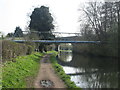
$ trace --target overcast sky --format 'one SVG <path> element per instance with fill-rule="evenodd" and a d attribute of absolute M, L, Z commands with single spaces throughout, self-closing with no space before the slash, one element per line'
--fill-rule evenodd
<path fill-rule="evenodd" d="M 14 32 L 16 26 L 19 26 L 23 29 L 21 30 L 25 30 L 26 25 L 27 27 L 27 23 L 29 20 L 29 16 L 28 18 L 27 14 L 32 12 L 34 8 L 34 7 L 44 5 L 49 7 L 55 21 L 56 27 L 57 29 L 55 30 L 62 32 L 73 32 L 78 31 L 79 26 L 78 19 L 80 15 L 79 11 L 78 10 L 81 3 L 81 0 L 0 0 L 0 13 L 1 11 L 0 18 L 0 31 L 1 31 L 5 34 L 7 34 L 9 32 Z"/>
<path fill-rule="evenodd" d="M 34 9 L 34 7 L 42 6 L 40 5 L 48 6 L 50 8 L 50 12 L 51 12 L 55 21 L 56 30 L 60 32 L 74 32 L 79 31 L 79 21 L 78 23 L 81 14 L 79 13 L 81 12 L 77 10 L 84 4 L 82 3 L 89 0 L 0 0 L 0 31 L 1 31 L 5 34 L 9 33 L 10 32 L 14 32 L 16 26 L 20 26 L 22 29 L 24 31 L 28 24 L 27 24 L 30 19 L 29 18 L 27 15 L 29 14 L 27 13 L 32 13 L 32 12 Z"/>

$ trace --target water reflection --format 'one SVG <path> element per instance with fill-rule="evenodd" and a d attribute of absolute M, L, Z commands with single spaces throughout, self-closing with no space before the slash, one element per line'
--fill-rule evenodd
<path fill-rule="evenodd" d="M 71 51 L 66 52 L 64 51 L 62 52 L 61 50 L 59 54 L 58 53 L 58 58 L 60 58 L 65 62 L 70 62 L 72 59 L 72 55 Z M 62 57 L 61 58 L 61 56 L 62 56 Z"/>
<path fill-rule="evenodd" d="M 117 88 L 118 86 L 118 67 L 117 60 L 112 58 L 106 58 L 94 57 L 86 56 L 78 54 L 73 54 L 69 52 L 70 53 L 66 52 L 61 52 L 59 55 L 58 59 L 58 63 L 62 65 L 64 70 L 65 70 L 66 74 L 67 74 L 71 75 L 71 80 L 75 82 L 77 86 L 84 88 Z"/>

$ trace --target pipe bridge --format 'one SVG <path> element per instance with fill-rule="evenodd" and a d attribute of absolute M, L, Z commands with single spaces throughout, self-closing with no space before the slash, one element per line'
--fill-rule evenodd
<path fill-rule="evenodd" d="M 68 41 L 64 40 L 12 40 L 12 41 L 20 43 L 27 42 L 31 42 L 44 43 L 93 43 L 97 44 L 101 42 L 99 41 L 76 41 L 66 40 Z"/>

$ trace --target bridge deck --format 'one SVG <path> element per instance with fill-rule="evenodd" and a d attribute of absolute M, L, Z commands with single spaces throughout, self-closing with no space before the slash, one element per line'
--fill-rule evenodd
<path fill-rule="evenodd" d="M 23 42 L 27 42 L 28 41 L 32 42 L 45 43 L 100 43 L 100 41 L 70 41 L 58 40 L 13 40 L 11 41 L 22 43 Z"/>

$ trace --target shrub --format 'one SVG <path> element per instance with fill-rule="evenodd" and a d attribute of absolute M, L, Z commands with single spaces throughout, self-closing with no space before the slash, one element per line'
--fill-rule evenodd
<path fill-rule="evenodd" d="M 26 54 L 28 55 L 32 53 L 34 50 L 34 48 L 32 46 L 28 45 L 28 49 Z"/>
<path fill-rule="evenodd" d="M 32 46 L 24 44 L 12 42 L 12 41 L 3 40 L 2 43 L 2 56 L 3 62 L 10 60 L 12 60 L 12 59 L 17 57 L 18 56 L 22 56 L 27 54 L 31 54 L 33 50 Z"/>

